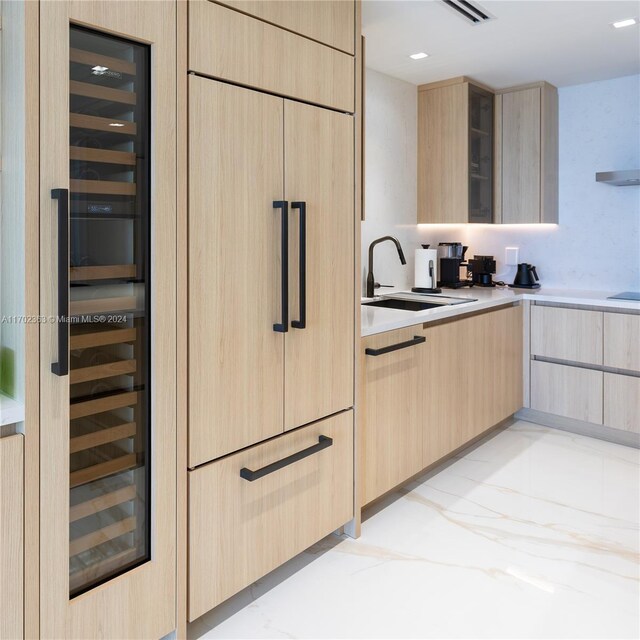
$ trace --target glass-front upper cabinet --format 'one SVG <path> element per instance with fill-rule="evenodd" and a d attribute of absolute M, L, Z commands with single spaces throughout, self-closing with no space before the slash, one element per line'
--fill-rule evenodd
<path fill-rule="evenodd" d="M 69 289 L 70 475 L 70 591 L 72 596 L 149 558 L 150 460 L 148 454 L 150 421 L 149 392 L 151 381 L 149 354 L 150 317 L 147 302 L 149 295 L 149 230 L 151 223 L 149 201 L 149 47 L 80 27 L 70 28 L 69 229 Z"/>
<path fill-rule="evenodd" d="M 493 155 L 494 133 L 494 94 L 469 83 L 469 222 L 493 223 Z"/>
<path fill-rule="evenodd" d="M 41 2 L 40 59 L 40 181 L 40 269 L 41 313 L 56 320 L 40 325 L 41 446 L 40 493 L 41 563 L 41 631 L 50 637 L 161 637 L 175 629 L 176 361 L 176 3 L 121 3 L 117 11 L 111 1 L 73 2 Z"/>

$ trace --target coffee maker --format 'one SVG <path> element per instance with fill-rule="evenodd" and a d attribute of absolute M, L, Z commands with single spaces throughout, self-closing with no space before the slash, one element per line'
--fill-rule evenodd
<path fill-rule="evenodd" d="M 458 242 L 442 242 L 438 244 L 439 262 L 439 268 L 438 272 L 440 279 L 437 286 L 457 289 L 466 286 L 472 286 L 472 282 L 460 279 L 460 268 L 467 265 L 464 260 L 467 247 Z"/>
<path fill-rule="evenodd" d="M 496 272 L 496 262 L 493 256 L 474 255 L 474 257 L 468 261 L 468 270 L 471 271 L 473 284 L 482 287 L 492 287 L 496 286 L 492 277 Z"/>

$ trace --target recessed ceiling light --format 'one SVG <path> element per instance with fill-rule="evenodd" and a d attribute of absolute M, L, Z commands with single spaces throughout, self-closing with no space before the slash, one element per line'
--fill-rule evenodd
<path fill-rule="evenodd" d="M 621 28 L 635 25 L 637 22 L 635 18 L 629 18 L 631 19 L 627 19 L 613 23 L 613 27 L 616 28 Z"/>
<path fill-rule="evenodd" d="M 417 60 L 425 58 L 427 58 L 429 54 L 428 54 L 424 52 L 418 52 L 420 53 L 416 53 L 409 56 L 412 59 Z"/>
<path fill-rule="evenodd" d="M 114 127 L 123 127 L 126 126 L 122 123 L 110 123 L 109 126 Z"/>

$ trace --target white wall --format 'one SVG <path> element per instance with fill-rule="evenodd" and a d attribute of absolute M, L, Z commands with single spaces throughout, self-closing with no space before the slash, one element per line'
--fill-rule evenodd
<path fill-rule="evenodd" d="M 374 257 L 374 272 L 377 282 L 410 288 L 413 283 L 413 260 L 417 237 L 416 219 L 417 199 L 416 177 L 417 149 L 417 86 L 368 69 L 366 73 L 365 158 L 365 221 L 362 225 L 362 257 L 363 287 L 366 282 L 368 246 L 373 239 L 385 235 L 395 235 L 402 244 L 408 264 L 403 268 L 394 245 L 389 242 L 376 246 Z"/>
<path fill-rule="evenodd" d="M 609 291 L 640 290 L 640 187 L 614 187 L 594 182 L 596 171 L 640 168 L 640 75 L 559 89 L 560 129 L 560 222 L 558 226 L 536 225 L 434 225 L 408 226 L 409 213 L 403 209 L 401 218 L 391 212 L 381 215 L 371 201 L 380 189 L 376 183 L 382 156 L 388 166 L 412 143 L 394 138 L 385 153 L 379 148 L 375 153 L 366 148 L 366 184 L 367 214 L 374 213 L 372 220 L 363 222 L 363 251 L 367 239 L 391 231 L 402 231 L 406 253 L 412 253 L 420 242 L 459 241 L 470 246 L 468 254 L 493 254 L 498 261 L 498 275 L 510 282 L 515 269 L 504 267 L 504 246 L 520 247 L 520 261 L 536 264 L 544 286 Z M 415 86 L 411 95 L 405 83 L 367 71 L 367 146 L 371 138 L 383 140 L 377 131 L 371 129 L 380 117 L 380 105 L 393 101 L 395 115 L 412 114 L 411 127 L 415 127 Z M 412 285 L 413 267 L 400 273 L 378 257 L 376 275 L 382 283 L 388 272 L 396 285 L 405 287 Z M 415 166 L 403 176 L 401 188 L 415 190 L 416 170 Z M 388 184 L 384 190 L 386 201 L 395 198 L 400 186 Z M 407 135 L 415 142 L 415 129 L 406 127 Z M 404 130 L 397 124 L 387 125 L 397 131 Z M 403 108 L 399 101 L 404 99 L 408 102 Z"/>

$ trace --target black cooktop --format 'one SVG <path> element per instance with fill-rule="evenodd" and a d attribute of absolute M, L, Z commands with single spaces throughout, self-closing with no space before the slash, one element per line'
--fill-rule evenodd
<path fill-rule="evenodd" d="M 618 299 L 623 300 L 640 301 L 640 292 L 626 291 L 628 292 L 624 292 L 611 296 L 609 296 L 608 299 Z"/>

